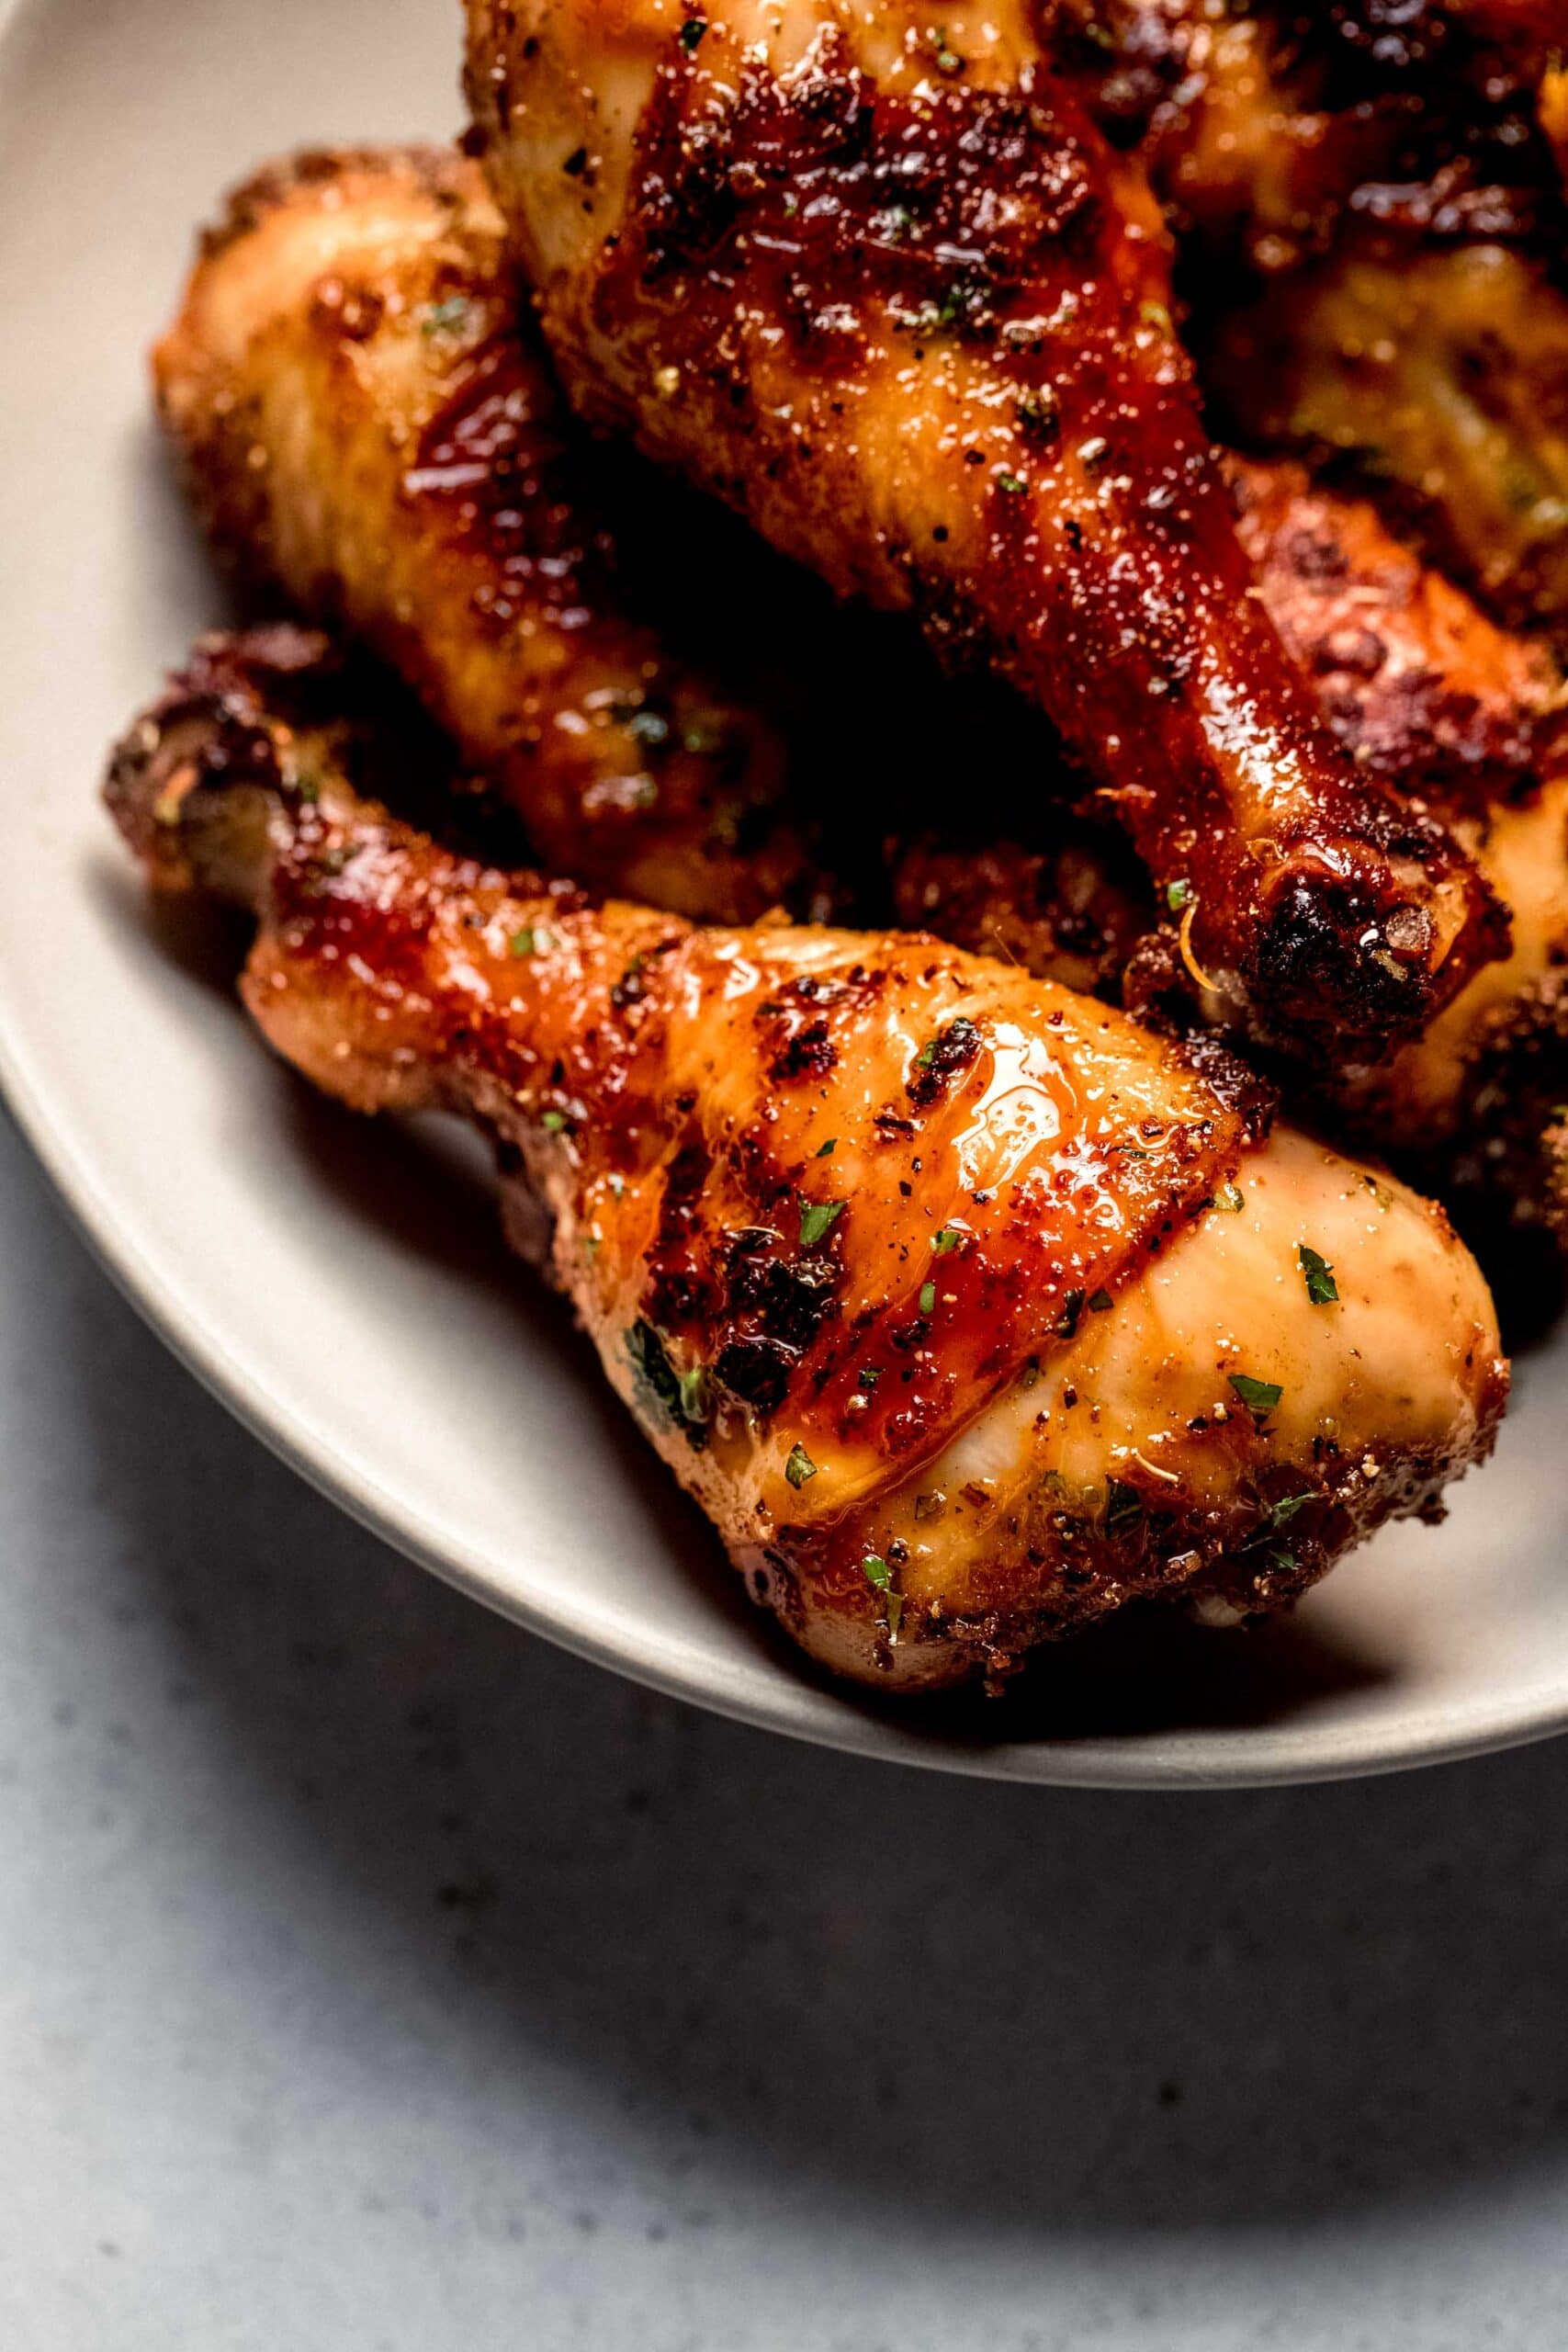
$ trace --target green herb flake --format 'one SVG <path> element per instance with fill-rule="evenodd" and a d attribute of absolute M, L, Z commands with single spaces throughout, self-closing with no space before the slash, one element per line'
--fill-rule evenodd
<path fill-rule="evenodd" d="M 1107 1497 L 1103 1526 L 1107 1534 L 1113 1536 L 1137 1526 L 1144 1518 L 1144 1501 L 1137 1489 L 1125 1482 L 1111 1477 L 1107 1482 Z"/>
<path fill-rule="evenodd" d="M 1246 1374 L 1234 1374 L 1229 1376 L 1229 1385 L 1260 1425 L 1281 1401 L 1283 1391 L 1280 1385 L 1258 1380 Z"/>
<path fill-rule="evenodd" d="M 1286 1524 L 1296 1516 L 1303 1508 L 1314 1498 L 1311 1494 L 1304 1493 L 1280 1498 L 1270 1506 L 1267 1524 L 1269 1532 L 1272 1532 Z"/>
<path fill-rule="evenodd" d="M 832 1155 L 836 1148 L 837 1138 L 829 1138 L 820 1146 L 814 1156 L 818 1159 L 823 1159 Z"/>
<path fill-rule="evenodd" d="M 1089 1297 L 1088 1304 L 1089 1311 L 1093 1313 L 1102 1313 L 1110 1310 L 1113 1304 L 1111 1294 L 1103 1288 L 1099 1290 Z"/>
<path fill-rule="evenodd" d="M 861 1390 L 868 1392 L 874 1389 L 882 1375 L 881 1367 L 863 1367 L 858 1375 L 858 1384 Z"/>
<path fill-rule="evenodd" d="M 1271 1566 L 1283 1573 L 1293 1573 L 1300 1565 L 1298 1556 L 1286 1549 L 1280 1548 L 1272 1551 L 1269 1555 Z"/>
<path fill-rule="evenodd" d="M 936 1287 L 933 1281 L 928 1280 L 922 1284 L 919 1295 L 919 1310 L 921 1316 L 928 1317 L 933 1312 L 936 1302 Z"/>
<path fill-rule="evenodd" d="M 1216 1196 L 1216 1206 L 1228 1213 L 1239 1214 L 1244 1206 L 1244 1195 L 1240 1188 L 1233 1182 L 1228 1182 L 1220 1187 Z"/>
<path fill-rule="evenodd" d="M 1193 891 L 1191 882 L 1184 877 L 1171 881 L 1167 887 L 1166 893 L 1167 905 L 1171 914 L 1178 914 L 1187 908 L 1193 899 Z"/>
<path fill-rule="evenodd" d="M 689 56 L 694 55 L 709 28 L 708 20 L 700 16 L 691 16 L 682 24 L 678 37 L 683 51 Z"/>
<path fill-rule="evenodd" d="M 800 1203 L 800 1245 L 807 1250 L 815 1249 L 824 1238 L 846 1205 L 842 1201 L 814 1203 L 801 1198 Z"/>
<path fill-rule="evenodd" d="M 428 338 L 461 333 L 468 322 L 472 306 L 466 296 L 457 295 L 446 299 L 433 306 L 426 314 L 423 323 L 422 333 Z"/>
<path fill-rule="evenodd" d="M 886 1593 L 892 1588 L 892 1572 L 886 1559 L 876 1555 L 865 1555 L 862 1563 L 863 1570 L 868 1582 L 879 1591 Z"/>
<path fill-rule="evenodd" d="M 1300 1245 L 1298 1253 L 1309 1301 L 1316 1306 L 1337 1303 L 1339 1295 L 1332 1267 L 1317 1251 L 1303 1242 Z"/>
<path fill-rule="evenodd" d="M 525 927 L 512 933 L 509 944 L 511 955 L 519 958 L 531 956 L 537 951 L 538 936 L 536 930 L 531 927 Z"/>
<path fill-rule="evenodd" d="M 818 1475 L 818 1467 L 800 1442 L 795 1442 L 784 1464 L 784 1477 L 793 1489 L 798 1490 L 810 1479 Z"/>
<path fill-rule="evenodd" d="M 558 1136 L 567 1128 L 569 1122 L 566 1114 L 558 1110 L 551 1109 L 543 1114 L 541 1124 L 546 1133 Z"/>
<path fill-rule="evenodd" d="M 1010 471 L 1000 471 L 995 477 L 998 489 L 1007 495 L 1017 495 L 1025 492 L 1028 486 L 1024 479 Z"/>
<path fill-rule="evenodd" d="M 710 1390 L 706 1373 L 701 1366 L 681 1374 L 673 1366 L 663 1337 L 653 1324 L 640 1318 L 626 1333 L 626 1351 L 634 1372 L 637 1406 L 644 1420 L 651 1421 L 661 1416 L 683 1433 L 694 1450 L 701 1451 L 707 1442 L 705 1425 L 709 1410 Z"/>
<path fill-rule="evenodd" d="M 932 1255 L 940 1257 L 964 1247 L 969 1237 L 958 1227 L 944 1227 L 934 1236 L 932 1243 Z"/>

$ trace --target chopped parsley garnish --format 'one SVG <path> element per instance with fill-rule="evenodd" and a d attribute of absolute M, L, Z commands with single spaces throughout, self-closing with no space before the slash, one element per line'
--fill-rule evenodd
<path fill-rule="evenodd" d="M 1280 1498 L 1270 1506 L 1267 1525 L 1269 1532 L 1286 1524 L 1314 1498 L 1309 1494 L 1299 1494 Z"/>
<path fill-rule="evenodd" d="M 1055 1327 L 1059 1336 L 1070 1340 L 1077 1332 L 1085 1303 L 1085 1292 L 1080 1288 L 1068 1290 L 1064 1298 L 1061 1313 Z"/>
<path fill-rule="evenodd" d="M 457 295 L 446 299 L 433 306 L 424 318 L 422 332 L 427 337 L 460 333 L 468 322 L 471 307 L 468 297 Z"/>
<path fill-rule="evenodd" d="M 1239 1399 L 1260 1423 L 1276 1408 L 1281 1400 L 1283 1390 L 1280 1384 L 1262 1381 L 1246 1374 L 1229 1374 L 1229 1384 Z"/>
<path fill-rule="evenodd" d="M 1270 1564 L 1275 1569 L 1284 1573 L 1293 1572 L 1300 1566 L 1298 1557 L 1287 1549 L 1280 1548 L 1269 1553 Z"/>
<path fill-rule="evenodd" d="M 1137 1525 L 1144 1518 L 1144 1502 L 1136 1487 L 1111 1477 L 1108 1480 L 1104 1526 L 1107 1534 L 1113 1535 Z"/>
<path fill-rule="evenodd" d="M 784 1476 L 791 1487 L 797 1490 L 818 1474 L 818 1467 L 800 1442 L 795 1442 L 784 1464 Z"/>
<path fill-rule="evenodd" d="M 814 1249 L 822 1241 L 847 1204 L 841 1201 L 815 1203 L 800 1199 L 800 1245 L 806 1249 Z"/>
<path fill-rule="evenodd" d="M 1179 878 L 1169 883 L 1167 888 L 1166 898 L 1168 910 L 1173 914 L 1179 913 L 1190 904 L 1193 897 L 1192 885 L 1189 879 Z"/>
<path fill-rule="evenodd" d="M 646 1420 L 661 1414 L 675 1427 L 681 1430 L 694 1451 L 705 1446 L 710 1394 L 706 1372 L 701 1366 L 679 1374 L 671 1362 L 663 1337 L 652 1324 L 640 1318 L 626 1334 L 626 1348 L 635 1376 L 637 1408 Z"/>
<path fill-rule="evenodd" d="M 509 943 L 512 955 L 518 957 L 531 956 L 536 953 L 538 944 L 538 933 L 534 927 L 525 927 L 513 933 Z"/>
<path fill-rule="evenodd" d="M 543 1114 L 541 1124 L 546 1133 L 557 1136 L 567 1128 L 569 1122 L 566 1114 L 558 1110 L 551 1109 Z"/>
<path fill-rule="evenodd" d="M 858 1375 L 858 1384 L 861 1390 L 869 1391 L 874 1389 L 882 1375 L 881 1367 L 863 1367 Z"/>
<path fill-rule="evenodd" d="M 1240 1213 L 1244 1205 L 1244 1195 L 1240 1188 L 1233 1182 L 1228 1182 L 1220 1187 L 1216 1196 L 1216 1204 L 1226 1213 Z"/>
<path fill-rule="evenodd" d="M 837 1138 L 829 1138 L 820 1146 L 814 1156 L 819 1159 L 832 1155 L 836 1147 Z"/>
<path fill-rule="evenodd" d="M 944 1226 L 934 1237 L 932 1243 L 932 1255 L 940 1257 L 963 1247 L 969 1237 L 958 1228 Z"/>
<path fill-rule="evenodd" d="M 933 1312 L 936 1302 L 936 1287 L 933 1281 L 928 1280 L 922 1285 L 919 1292 L 918 1303 L 920 1315 L 928 1317 Z"/>
<path fill-rule="evenodd" d="M 1109 1310 L 1113 1303 L 1111 1294 L 1103 1288 L 1099 1290 L 1089 1297 L 1088 1304 L 1089 1311 L 1095 1313 L 1102 1313 Z"/>
<path fill-rule="evenodd" d="M 1025 479 L 1008 471 L 1001 471 L 995 477 L 998 489 L 1007 494 L 1014 495 L 1023 493 L 1028 486 Z"/>
<path fill-rule="evenodd" d="M 945 32 L 938 32 L 936 36 L 937 44 L 934 61 L 938 70 L 945 74 L 956 74 L 964 70 L 964 59 L 951 48 Z"/>
<path fill-rule="evenodd" d="M 1337 1303 L 1339 1295 L 1332 1267 L 1317 1251 L 1303 1242 L 1299 1247 L 1299 1258 L 1310 1303 L 1320 1306 Z"/>
<path fill-rule="evenodd" d="M 709 28 L 708 20 L 700 16 L 691 16 L 682 24 L 678 37 L 682 49 L 688 56 L 694 55 Z"/>
<path fill-rule="evenodd" d="M 887 1561 L 878 1555 L 869 1555 L 863 1558 L 862 1566 L 868 1583 L 883 1596 L 885 1604 L 885 1621 L 890 1640 L 896 1640 L 901 1621 L 904 1598 L 895 1589 L 893 1571 Z"/>

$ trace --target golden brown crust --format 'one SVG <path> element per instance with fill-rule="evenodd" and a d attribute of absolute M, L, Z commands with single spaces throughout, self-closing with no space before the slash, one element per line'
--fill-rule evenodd
<path fill-rule="evenodd" d="M 524 328 L 527 299 L 504 257 L 499 225 L 476 167 L 449 150 L 416 149 L 310 153 L 268 168 L 238 191 L 204 244 L 179 318 L 155 356 L 160 406 L 213 536 L 242 567 L 316 619 L 347 623 L 397 668 L 523 817 L 540 854 L 553 867 L 707 916 L 746 920 L 782 901 L 809 907 L 818 888 L 808 848 L 782 808 L 784 745 L 768 716 L 678 653 L 663 616 L 671 527 L 650 484 L 589 444 L 565 413 L 543 354 Z"/>
<path fill-rule="evenodd" d="M 330 732 L 301 725 L 293 647 L 278 656 L 288 720 L 269 706 L 267 646 L 215 650 L 130 737 L 110 777 L 110 806 L 157 884 L 215 889 L 255 908 L 260 927 L 243 992 L 265 1034 L 321 1087 L 361 1110 L 447 1106 L 481 1122 L 556 1224 L 551 1268 L 596 1338 L 608 1374 L 792 1633 L 836 1669 L 910 1690 L 988 1672 L 1141 1592 L 1223 1591 L 1246 1610 L 1279 1605 L 1389 1510 L 1429 1508 L 1444 1480 L 1488 1446 L 1506 1382 L 1480 1278 L 1429 1212 L 1386 1187 L 1370 1226 L 1361 1174 L 1299 1138 L 1264 1141 L 1258 1102 L 1228 1099 L 1196 1064 L 1104 1008 L 920 938 L 771 929 L 709 933 L 453 855 L 358 797 L 333 761 Z M 1343 1265 L 1342 1324 L 1305 1298 L 1292 1260 L 1300 1216 Z M 1272 1373 L 1280 1350 L 1297 1370 L 1290 1394 L 1229 1374 Z M 1280 1259 L 1290 1258 L 1293 1296 L 1277 1297 Z"/>
<path fill-rule="evenodd" d="M 1417 1030 L 1503 943 L 1505 927 L 1464 854 L 1420 811 L 1393 800 L 1342 759 L 1258 605 L 1170 322 L 1168 261 L 1146 190 L 1103 142 L 1015 9 L 962 12 L 939 58 L 904 11 L 853 17 L 802 7 L 780 21 L 748 0 L 707 9 L 695 41 L 660 6 L 492 6 L 471 0 L 470 84 L 494 183 L 541 291 L 546 326 L 577 397 L 733 499 L 767 537 L 848 588 L 918 611 L 936 640 L 989 659 L 1042 704 L 1110 793 L 1162 889 L 1183 876 L 1194 891 L 1198 953 L 1259 1032 L 1378 1046 Z"/>

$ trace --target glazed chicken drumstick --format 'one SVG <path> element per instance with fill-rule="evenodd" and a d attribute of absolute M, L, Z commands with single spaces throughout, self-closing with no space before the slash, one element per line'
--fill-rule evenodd
<path fill-rule="evenodd" d="M 316 154 L 268 169 L 239 193 L 205 248 L 157 365 L 160 401 L 209 523 L 247 574 L 317 619 L 344 620 L 391 659 L 491 774 L 552 870 L 702 919 L 757 915 L 781 896 L 798 914 L 826 893 L 784 775 L 784 743 L 750 677 L 722 660 L 701 672 L 703 697 L 724 719 L 732 824 L 669 758 L 650 701 L 605 711 L 589 683 L 628 647 L 679 703 L 700 673 L 631 614 L 632 584 L 603 555 L 637 535 L 640 481 L 602 479 L 581 425 L 560 413 L 477 166 L 441 150 Z M 1555 669 L 1393 539 L 1367 503 L 1322 490 L 1293 462 L 1269 467 L 1231 458 L 1224 466 L 1256 592 L 1330 725 L 1359 768 L 1442 813 L 1512 914 L 1511 956 L 1484 966 L 1425 1035 L 1371 1070 L 1340 1055 L 1318 1073 L 1320 1092 L 1379 1153 L 1415 1158 L 1423 1189 L 1483 1197 L 1485 1220 L 1559 1224 L 1568 1216 L 1556 1107 L 1568 1094 L 1568 773 Z M 1045 755 L 1044 728 L 1021 709 L 980 744 L 952 695 L 912 682 L 903 660 L 891 676 L 856 667 L 855 695 L 878 714 L 861 738 L 897 779 L 900 820 L 887 848 L 890 897 L 867 906 L 1082 989 L 1145 986 L 1145 935 L 1174 921 L 1103 828 L 1043 801 L 1017 839 L 1002 781 Z M 800 671 L 787 744 L 819 808 L 826 778 L 859 776 L 840 709 L 820 707 L 818 665 L 792 608 L 777 626 Z M 592 606 L 575 584 L 562 629 L 558 567 L 542 575 L 522 558 L 547 537 L 556 547 L 599 548 Z M 697 640 L 732 598 L 756 603 L 731 573 L 698 582 L 684 617 Z M 459 445 L 468 454 L 456 473 L 429 468 L 427 453 Z M 986 787 L 954 794 L 959 773 Z"/>
<path fill-rule="evenodd" d="M 618 478 L 619 500 L 604 495 L 614 463 L 586 443 L 536 341 L 518 330 L 526 295 L 505 259 L 501 223 L 477 168 L 448 148 L 309 153 L 265 171 L 236 192 L 204 247 L 179 319 L 154 356 L 159 403 L 209 530 L 239 568 L 320 618 L 347 624 L 392 664 L 525 819 L 536 852 L 553 870 L 699 916 L 750 921 L 781 901 L 809 908 L 816 886 L 809 853 L 783 804 L 786 748 L 768 713 L 673 650 L 669 627 L 655 631 L 642 605 L 668 613 L 668 525 L 649 505 L 649 482 Z"/>
<path fill-rule="evenodd" d="M 1247 1613 L 1286 1600 L 1382 1518 L 1432 1508 L 1444 1482 L 1487 1450 L 1506 1385 L 1487 1290 L 1438 1210 L 1266 1117 L 1224 1055 L 1189 1056 L 1096 1003 L 923 938 L 780 927 L 713 931 L 461 859 L 354 794 L 333 735 L 290 703 L 288 647 L 271 673 L 208 663 L 131 732 L 110 776 L 110 806 L 156 888 L 209 890 L 252 908 L 259 928 L 243 993 L 271 1044 L 328 1093 L 363 1111 L 449 1108 L 495 1136 L 525 1247 L 550 1222 L 547 1264 L 592 1333 L 609 1377 L 716 1527 L 754 1591 L 817 1659 L 852 1677 L 915 1690 L 1005 1668 L 1032 1645 L 1156 1592 Z"/>
<path fill-rule="evenodd" d="M 1472 865 L 1435 822 L 1358 774 L 1327 733 L 1256 598 L 1168 311 L 1168 263 L 1159 215 L 1135 165 L 1117 158 L 1038 42 L 1025 6 L 954 6 L 936 31 L 923 10 L 851 0 L 733 1 L 683 13 L 668 0 L 469 0 L 469 89 L 488 165 L 570 389 L 581 405 L 729 497 L 775 545 L 818 567 L 838 589 L 917 610 L 939 645 L 989 661 L 1040 703 L 1108 794 L 1162 889 L 1188 888 L 1195 954 L 1252 1033 L 1372 1050 L 1420 1028 L 1505 940 L 1503 921 Z"/>

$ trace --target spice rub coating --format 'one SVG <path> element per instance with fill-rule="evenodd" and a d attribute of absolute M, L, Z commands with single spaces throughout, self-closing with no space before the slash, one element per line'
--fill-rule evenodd
<path fill-rule="evenodd" d="M 561 401 L 479 169 L 449 149 L 313 153 L 268 169 L 237 192 L 204 245 L 175 322 L 154 355 L 159 407 L 209 528 L 245 574 L 317 621 L 347 625 L 394 666 L 523 819 L 536 854 L 551 869 L 702 916 L 746 922 L 781 902 L 809 909 L 818 885 L 809 848 L 782 805 L 785 749 L 770 715 L 676 649 L 669 618 L 670 516 L 657 483 L 589 441 Z"/>
<path fill-rule="evenodd" d="M 1192 886 L 1197 956 L 1254 1035 L 1380 1048 L 1419 1029 L 1504 941 L 1506 927 L 1472 866 L 1441 827 L 1344 758 L 1258 605 L 1170 314 L 1169 260 L 1159 214 L 1136 164 L 1115 154 L 1018 8 L 955 7 L 938 36 L 914 9 L 735 0 L 683 17 L 671 6 L 471 3 L 469 88 L 490 168 L 573 396 L 732 500 L 774 544 L 815 565 L 840 590 L 914 610 L 950 653 L 996 665 L 1044 708 L 1104 789 L 1163 890 L 1179 876 Z"/>
<path fill-rule="evenodd" d="M 447 1107 L 495 1136 L 526 1240 L 548 1221 L 547 1266 L 593 1336 L 608 1375 L 787 1630 L 834 1669 L 899 1690 L 1002 1671 L 1033 1645 L 1153 1592 L 1247 1613 L 1283 1602 L 1383 1517 L 1432 1509 L 1444 1482 L 1488 1448 L 1506 1383 L 1482 1278 L 1438 1212 L 1393 1183 L 1269 1122 L 1255 1086 L 1233 1068 L 1189 1057 L 1106 1008 L 919 936 L 773 927 L 708 930 L 456 855 L 353 790 L 319 731 L 304 735 L 269 706 L 265 650 L 246 667 L 216 650 L 127 737 L 107 786 L 111 809 L 156 888 L 217 891 L 257 915 L 244 1001 L 272 1045 L 333 1096 L 364 1111 Z"/>

